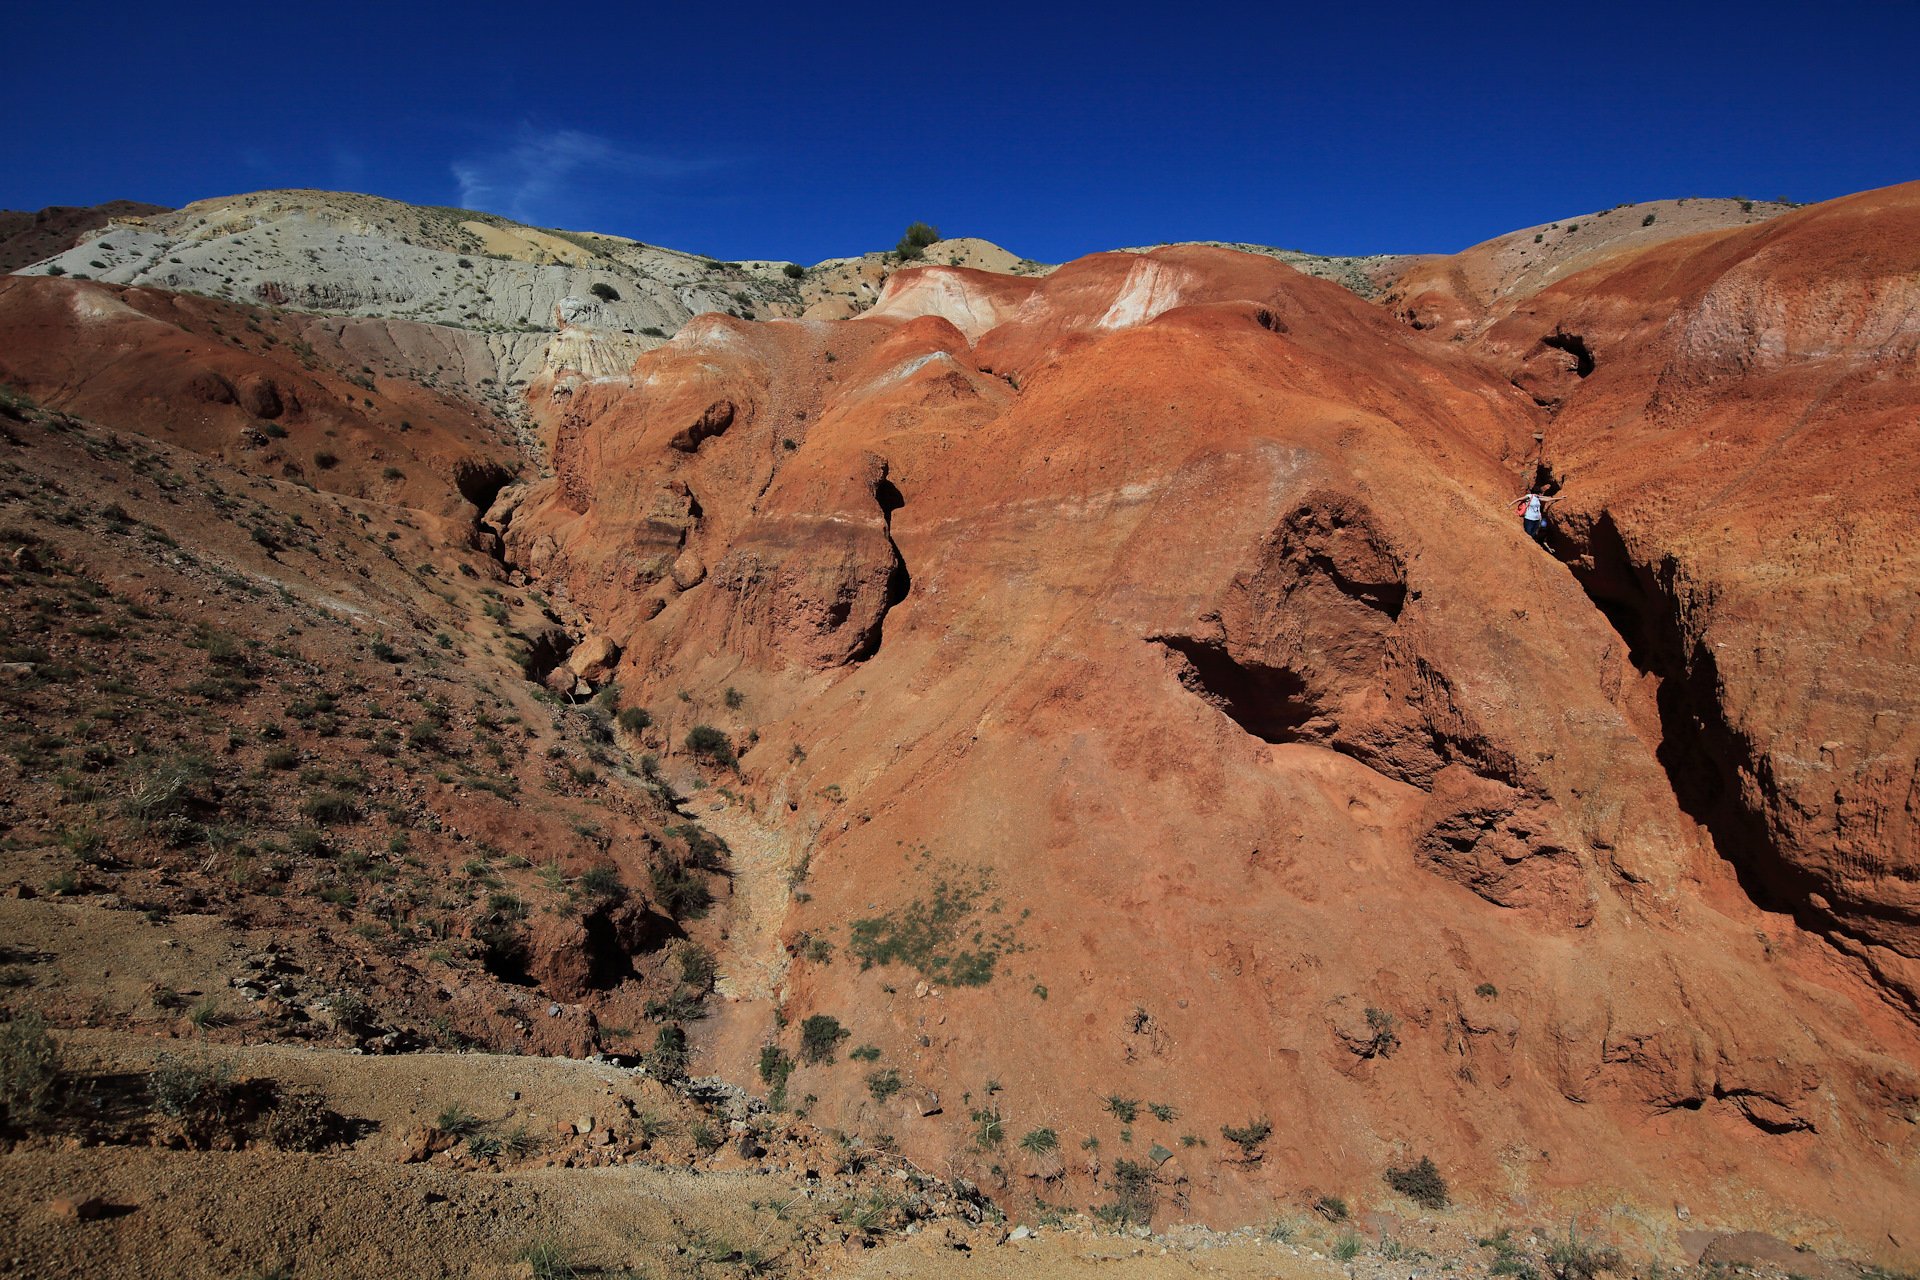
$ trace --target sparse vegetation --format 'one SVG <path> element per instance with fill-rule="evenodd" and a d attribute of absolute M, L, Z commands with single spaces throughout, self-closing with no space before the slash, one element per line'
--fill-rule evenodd
<path fill-rule="evenodd" d="M 1570 1223 L 1567 1236 L 1550 1242 L 1545 1257 L 1546 1267 L 1555 1280 L 1594 1280 L 1600 1273 L 1618 1270 L 1623 1263 L 1618 1249 L 1608 1246 L 1600 1246 L 1589 1240 L 1582 1240 L 1574 1226 Z"/>
<path fill-rule="evenodd" d="M 1403 1167 L 1389 1167 L 1384 1174 L 1384 1180 L 1395 1190 L 1425 1208 L 1436 1210 L 1444 1209 L 1449 1202 L 1448 1191 L 1444 1178 L 1430 1157 L 1423 1155 L 1417 1162 Z"/>
<path fill-rule="evenodd" d="M 839 1043 L 851 1035 L 832 1015 L 814 1014 L 805 1019 L 801 1027 L 801 1060 L 809 1064 L 830 1063 L 835 1059 Z"/>
<path fill-rule="evenodd" d="M 1051 1127 L 1041 1127 L 1029 1131 L 1020 1141 L 1020 1146 L 1025 1150 L 1035 1155 L 1047 1155 L 1057 1150 L 1059 1145 L 1057 1132 Z"/>
<path fill-rule="evenodd" d="M 169 1055 L 161 1055 L 150 1074 L 147 1085 L 156 1110 L 179 1123 L 189 1140 L 204 1147 L 219 1135 L 230 1130 L 240 1117 L 240 1091 L 233 1082 L 231 1064 L 221 1061 L 200 1065 Z"/>
<path fill-rule="evenodd" d="M 1222 1126 L 1221 1131 L 1223 1138 L 1239 1146 L 1247 1160 L 1258 1159 L 1260 1148 L 1271 1134 L 1272 1126 L 1269 1120 L 1263 1117 L 1252 1120 L 1241 1126 Z"/>
<path fill-rule="evenodd" d="M 0 1027 L 0 1123 L 19 1129 L 45 1118 L 54 1108 L 61 1068 L 59 1050 L 40 1015 L 29 1011 Z"/>
<path fill-rule="evenodd" d="M 1370 1039 L 1366 1044 L 1364 1056 L 1389 1058 L 1401 1043 L 1397 1033 L 1398 1020 L 1392 1013 L 1373 1007 L 1365 1009 L 1365 1020 L 1371 1034 Z"/>
<path fill-rule="evenodd" d="M 937 877 L 928 897 L 918 898 L 879 917 L 855 920 L 850 928 L 848 948 L 864 969 L 896 963 L 908 965 L 929 979 L 959 986 L 980 986 L 991 982 L 1002 956 L 1018 950 L 1011 925 L 987 926 L 980 916 L 1000 914 L 1002 904 L 991 896 L 994 880 L 983 868 L 971 884 L 961 880 L 956 867 Z"/>
<path fill-rule="evenodd" d="M 514 1256 L 514 1261 L 526 1265 L 532 1280 L 572 1280 L 581 1274 L 570 1249 L 555 1236 L 541 1236 L 521 1247 Z"/>
<path fill-rule="evenodd" d="M 312 1090 L 296 1088 L 277 1091 L 274 1103 L 266 1118 L 265 1135 L 270 1143 L 279 1150 L 307 1152 L 318 1150 L 328 1142 L 332 1134 L 334 1118 L 326 1106 L 323 1096 Z"/>
<path fill-rule="evenodd" d="M 898 1071 L 894 1067 L 868 1073 L 866 1082 L 874 1101 L 883 1103 L 901 1090 L 904 1086 Z"/>
<path fill-rule="evenodd" d="M 1113 1179 L 1109 1186 L 1115 1198 L 1111 1203 L 1095 1209 L 1095 1216 L 1113 1227 L 1150 1223 L 1155 1197 L 1152 1166 L 1148 1163 L 1131 1161 L 1123 1157 L 1113 1163 Z"/>
<path fill-rule="evenodd" d="M 482 1121 L 461 1103 L 453 1102 L 444 1106 L 435 1119 L 434 1127 L 443 1133 L 461 1138 L 480 1132 Z"/>
<path fill-rule="evenodd" d="M 1005 1134 L 1004 1120 L 999 1110 L 993 1107 L 975 1108 L 971 1114 L 973 1143 L 978 1150 L 987 1151 L 999 1146 L 1004 1142 Z"/>
<path fill-rule="evenodd" d="M 694 725 L 685 736 L 684 746 L 691 754 L 702 757 L 729 768 L 738 765 L 734 747 L 725 733 L 709 725 Z"/>
<path fill-rule="evenodd" d="M 895 248 L 895 254 L 902 261 L 910 261 L 922 258 L 926 248 L 941 239 L 938 229 L 924 222 L 916 221 L 909 225 Z"/>

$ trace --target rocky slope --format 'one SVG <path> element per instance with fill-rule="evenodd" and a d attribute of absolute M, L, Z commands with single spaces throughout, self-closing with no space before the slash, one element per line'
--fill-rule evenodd
<path fill-rule="evenodd" d="M 778 263 L 719 268 L 750 302 L 677 277 L 687 255 L 378 202 L 269 193 L 108 229 L 80 249 L 141 284 L 20 277 L 0 282 L 0 380 L 31 398 L 6 410 L 8 831 L 0 866 L 36 912 L 77 898 L 279 930 L 318 975 L 222 1031 L 225 1038 L 670 1056 L 684 1033 L 695 1063 L 1024 1214 L 1243 1223 L 1345 1200 L 1362 1212 L 1413 1213 L 1404 1175 L 1430 1156 L 1455 1200 L 1500 1217 L 1630 1223 L 1656 1251 L 1694 1227 L 1766 1229 L 1800 1244 L 1909 1264 L 1920 1083 L 1912 589 L 1918 189 L 1907 186 L 1801 210 L 1739 209 L 1623 208 L 1538 250 L 1526 232 L 1444 261 L 1323 263 L 1347 288 L 1264 255 L 1198 245 L 1096 255 L 1051 270 L 955 240 L 906 270 L 871 255 L 790 275 Z M 73 967 L 6 1004 L 150 1033 L 171 1019 Z M 1507 503 L 1535 477 L 1565 493 L 1552 556 L 1523 539 Z M 672 339 L 616 332 L 641 312 L 562 313 L 597 281 L 665 317 Z M 437 292 L 464 255 L 502 300 L 477 329 Z M 176 810 L 150 814 L 138 797 L 164 755 L 204 761 Z M 327 1014 L 349 984 L 378 1012 L 365 1027 Z"/>
<path fill-rule="evenodd" d="M 1553 409 L 1546 450 L 1565 485 L 1565 549 L 1582 584 L 1616 622 L 1644 679 L 1657 683 L 1663 761 L 1685 806 L 1706 826 L 1750 893 L 1857 956 L 1910 1017 L 1920 1017 L 1920 672 L 1916 662 L 1916 456 L 1920 456 L 1920 286 L 1920 183 L 1840 199 L 1747 228 L 1674 241 L 1566 278 L 1519 305 L 1475 341 L 1474 351 Z"/>
<path fill-rule="evenodd" d="M 633 375 L 553 400 L 555 475 L 500 510 L 510 559 L 590 613 L 627 646 L 622 677 L 659 707 L 681 690 L 735 689 L 743 787 L 762 807 L 742 829 L 770 851 L 751 895 L 779 918 L 786 947 L 740 958 L 762 976 L 709 1032 L 716 1063 L 734 1073 L 779 1025 L 830 1014 L 879 1051 L 876 1072 L 849 1071 L 819 1094 L 844 1122 L 969 1169 L 1006 1195 L 1093 1197 L 1144 1158 L 1160 1194 L 1184 1212 L 1234 1216 L 1318 1189 L 1363 1187 L 1387 1166 L 1428 1152 L 1470 1193 L 1551 1203 L 1600 1185 L 1648 1207 L 1673 1199 L 1888 1243 L 1910 1199 L 1917 1027 L 1896 985 L 1796 918 L 1812 900 L 1753 890 L 1748 864 L 1794 853 L 1726 848 L 1688 773 L 1648 642 L 1587 595 L 1596 586 L 1522 539 L 1506 503 L 1528 479 L 1546 414 L 1493 363 L 1404 327 L 1345 291 L 1240 253 L 1169 249 L 1081 260 L 1039 281 L 937 267 L 896 275 L 871 313 L 838 327 L 701 318 Z M 1899 758 L 1901 681 L 1874 664 L 1819 668 L 1838 702 L 1873 703 L 1889 725 L 1859 750 L 1882 767 Z M 1882 917 L 1905 911 L 1900 837 L 1866 815 L 1878 861 L 1848 887 Z M 1836 629 L 1882 626 L 1868 567 L 1841 558 Z M 1889 258 L 1846 287 L 1888 303 L 1864 327 L 1882 341 L 1908 330 Z M 1831 297 L 1783 269 L 1768 303 L 1826 333 Z M 1911 395 L 1896 346 L 1886 361 L 1845 366 L 1879 397 Z M 1702 336 L 1709 365 L 1753 362 L 1739 318 Z M 1666 574 L 1719 590 L 1715 564 L 1659 542 Z M 1672 256 L 1730 265 L 1737 249 L 1713 237 L 1669 245 Z M 1886 617 L 1888 660 L 1911 668 L 1911 626 Z M 1905 781 L 1852 791 L 1825 769 L 1844 811 Z M 1890 450 L 1885 483 L 1913 488 L 1909 454 Z M 1798 600 L 1768 604 L 1771 634 L 1798 624 Z M 1020 1134 L 1059 1134 L 1058 1154 L 1017 1150 Z M 1816 223 L 1824 209 L 1789 215 L 1749 237 Z"/>
<path fill-rule="evenodd" d="M 1380 300 L 1413 327 L 1451 337 L 1481 330 L 1542 289 L 1566 277 L 1608 261 L 1629 258 L 1653 246 L 1715 230 L 1757 224 L 1785 213 L 1798 206 L 1776 201 L 1695 197 L 1630 203 L 1511 232 L 1452 255 L 1426 255 L 1389 261 L 1372 274 L 1386 286 Z"/>
<path fill-rule="evenodd" d="M 35 212 L 0 210 L 0 273 L 10 272 L 65 252 L 87 237 L 88 233 L 106 226 L 117 219 L 145 217 L 170 212 L 165 207 L 133 201 L 111 201 L 97 206 L 49 206 Z"/>

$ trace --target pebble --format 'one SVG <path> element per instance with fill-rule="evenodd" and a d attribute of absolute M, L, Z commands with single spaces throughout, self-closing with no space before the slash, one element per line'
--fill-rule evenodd
<path fill-rule="evenodd" d="M 59 1197 L 49 1202 L 48 1209 L 53 1217 L 70 1221 L 89 1221 L 103 1216 L 107 1207 L 105 1202 L 95 1197 Z"/>

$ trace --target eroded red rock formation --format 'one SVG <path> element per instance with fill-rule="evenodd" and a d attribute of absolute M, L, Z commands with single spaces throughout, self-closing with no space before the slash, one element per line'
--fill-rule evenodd
<path fill-rule="evenodd" d="M 1035 1177 L 1087 1191 L 1154 1146 L 1164 1191 L 1200 1214 L 1243 1214 L 1307 1182 L 1364 1179 L 1405 1154 L 1431 1151 L 1467 1188 L 1546 1198 L 1599 1184 L 1646 1203 L 1756 1199 L 1860 1233 L 1887 1231 L 1915 1192 L 1914 829 L 1914 234 L 1920 190 L 1907 187 L 1649 248 L 1556 283 L 1468 346 L 1413 331 L 1340 289 L 1252 256 L 1193 248 L 1088 258 L 1039 281 L 936 268 L 896 275 L 873 313 L 848 323 L 697 321 L 623 380 L 559 383 L 550 404 L 557 475 L 515 496 L 506 554 L 582 606 L 622 648 L 621 680 L 671 721 L 677 690 L 736 686 L 746 694 L 734 724 L 766 854 L 741 870 L 737 995 L 709 1049 L 741 1075 L 774 1015 L 834 1014 L 916 1087 L 876 1102 L 852 1072 L 822 1104 L 843 1123 L 893 1133 L 922 1159 L 966 1153 L 968 1109 L 1060 1132 L 1067 1154 Z M 1533 475 L 1538 431 L 1569 496 L 1556 559 L 1525 540 L 1507 503 Z M 1263 1159 L 1222 1164 L 1180 1144 L 1263 1115 L 1275 1122 Z M 951 928 L 928 949 L 875 947 L 914 904 Z M 1106 1095 L 1163 1100 L 1179 1119 L 1119 1129 Z"/>

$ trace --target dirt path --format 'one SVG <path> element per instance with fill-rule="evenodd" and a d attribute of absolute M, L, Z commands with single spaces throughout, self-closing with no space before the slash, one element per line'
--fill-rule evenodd
<path fill-rule="evenodd" d="M 715 989 L 727 1000 L 778 1002 L 790 960 L 780 937 L 791 898 L 793 875 L 805 854 L 805 833 L 766 824 L 744 805 L 706 791 L 687 805 L 699 823 L 726 842 L 730 849 L 733 885 L 729 970 L 721 974 Z"/>

